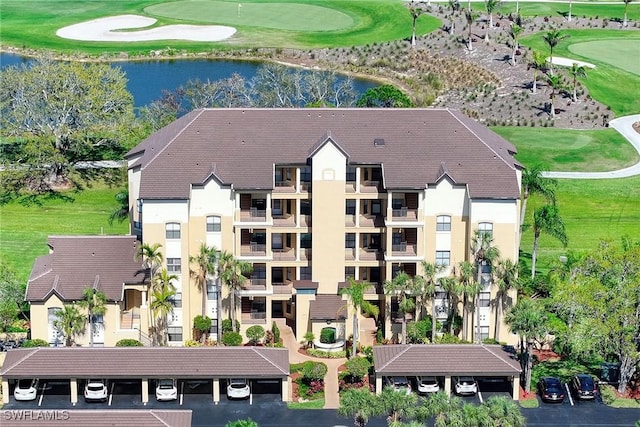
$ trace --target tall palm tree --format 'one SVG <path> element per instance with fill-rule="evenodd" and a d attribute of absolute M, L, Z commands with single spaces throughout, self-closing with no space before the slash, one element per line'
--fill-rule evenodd
<path fill-rule="evenodd" d="M 551 88 L 550 99 L 550 115 L 552 119 L 555 119 L 555 99 L 557 92 L 561 87 L 561 79 L 559 75 L 551 75 L 547 77 L 547 82 Z"/>
<path fill-rule="evenodd" d="M 578 77 L 587 77 L 585 66 L 580 66 L 576 63 L 573 63 L 569 73 L 572 77 L 572 87 L 573 85 L 572 100 L 573 102 L 577 102 L 577 81 Z"/>
<path fill-rule="evenodd" d="M 517 277 L 518 273 L 518 265 L 508 258 L 506 259 L 502 259 L 497 262 L 497 267 L 495 272 L 497 289 L 495 303 L 495 313 L 494 336 L 494 340 L 499 340 L 500 330 L 500 321 L 505 302 L 506 296 L 511 289 L 518 289 L 519 285 Z"/>
<path fill-rule="evenodd" d="M 568 18 L 568 22 L 571 22 L 572 20 L 572 0 L 569 0 L 569 7 Z"/>
<path fill-rule="evenodd" d="M 531 62 L 529 64 L 533 70 L 532 93 L 537 93 L 537 80 L 538 72 L 546 69 L 547 65 L 546 55 L 540 51 L 536 50 L 533 50 Z"/>
<path fill-rule="evenodd" d="M 173 305 L 174 301 L 173 298 L 176 293 L 176 289 L 172 282 L 178 279 L 178 276 L 169 273 L 166 268 L 162 268 L 157 274 L 154 279 L 154 282 L 151 291 L 153 296 L 160 295 L 173 292 L 172 296 L 169 298 L 169 302 Z M 159 322 L 155 325 L 154 332 L 158 343 L 162 344 L 165 337 L 163 330 L 168 325 L 161 322 L 167 320 L 156 315 L 154 319 Z"/>
<path fill-rule="evenodd" d="M 176 289 L 172 285 L 158 289 L 154 289 L 153 294 L 153 300 L 150 307 L 154 315 L 157 319 L 156 326 L 159 344 L 166 346 L 168 343 L 168 316 L 174 312 L 173 298 L 176 293 Z"/>
<path fill-rule="evenodd" d="M 413 279 L 405 272 L 401 272 L 390 281 L 388 280 L 383 284 L 385 294 L 395 296 L 398 298 L 399 309 L 402 314 L 402 343 L 406 345 L 407 339 L 407 315 L 414 311 L 415 307 L 415 303 L 411 295 L 414 290 Z"/>
<path fill-rule="evenodd" d="M 557 182 L 555 179 L 543 177 L 543 167 L 539 164 L 535 164 L 530 167 L 523 170 L 521 179 L 522 193 L 522 198 L 520 218 L 520 224 L 521 228 L 520 237 L 521 239 L 524 223 L 528 198 L 533 194 L 540 194 L 546 199 L 548 203 L 555 203 L 555 189 L 557 186 Z"/>
<path fill-rule="evenodd" d="M 357 281 L 351 277 L 348 277 L 348 286 L 340 290 L 340 295 L 348 295 L 353 311 L 353 346 L 351 354 L 352 356 L 356 356 L 357 344 L 359 337 L 359 332 L 358 317 L 361 311 L 370 316 L 378 317 L 379 311 L 378 307 L 367 301 L 364 297 L 365 290 L 372 285 L 367 281 Z"/>
<path fill-rule="evenodd" d="M 551 29 L 546 32 L 543 36 L 543 40 L 546 42 L 550 49 L 550 54 L 549 59 L 551 74 L 553 74 L 553 51 L 555 47 L 559 44 L 559 42 L 569 37 L 570 36 L 566 34 L 562 34 L 560 30 L 556 29 Z"/>
<path fill-rule="evenodd" d="M 485 35 L 485 42 L 489 42 L 489 32 L 493 27 L 493 12 L 501 5 L 501 0 L 485 0 L 485 8 L 489 17 L 489 21 Z"/>
<path fill-rule="evenodd" d="M 450 35 L 454 33 L 455 17 L 455 12 L 457 12 L 458 11 L 460 7 L 459 0 L 448 0 L 448 5 L 451 10 L 451 22 L 449 30 Z"/>
<path fill-rule="evenodd" d="M 459 279 L 457 282 L 456 294 L 460 296 L 462 300 L 462 322 L 463 320 L 462 329 L 463 329 L 462 336 L 462 340 L 468 340 L 468 318 L 470 301 L 474 299 L 481 289 L 479 284 L 474 277 L 474 265 L 468 261 L 463 261 L 459 263 Z"/>
<path fill-rule="evenodd" d="M 412 17 L 412 30 L 411 45 L 415 50 L 416 42 L 416 24 L 418 19 L 423 12 L 423 10 L 415 5 L 413 1 L 412 1 L 409 7 L 409 11 Z"/>
<path fill-rule="evenodd" d="M 629 3 L 630 3 L 634 0 L 621 0 L 623 1 L 625 5 L 624 10 L 623 27 L 627 27 L 628 25 L 628 17 L 627 12 Z"/>
<path fill-rule="evenodd" d="M 189 258 L 190 263 L 196 267 L 190 271 L 190 275 L 195 281 L 196 285 L 202 296 L 201 303 L 201 314 L 203 317 L 208 315 L 206 310 L 207 302 L 207 287 L 211 275 L 216 273 L 216 261 L 219 251 L 214 247 L 208 247 L 205 243 L 201 243 L 198 254 Z"/>
<path fill-rule="evenodd" d="M 232 321 L 233 328 L 235 329 L 236 321 L 236 298 L 244 285 L 248 279 L 246 275 L 250 274 L 253 269 L 252 265 L 247 262 L 237 260 L 232 255 L 225 251 L 220 254 L 219 260 L 220 278 L 229 290 L 230 306 L 230 317 Z"/>
<path fill-rule="evenodd" d="M 435 342 L 436 326 L 436 307 L 435 300 L 438 290 L 438 284 L 437 275 L 445 269 L 445 266 L 427 262 L 428 261 L 422 261 L 422 275 L 414 277 L 414 286 L 416 294 L 420 296 L 421 309 L 416 311 L 417 316 L 416 321 L 420 318 L 422 313 L 422 309 L 425 308 L 427 301 L 431 301 L 431 316 L 432 320 L 431 337 L 431 342 Z"/>
<path fill-rule="evenodd" d="M 162 245 L 158 243 L 152 244 L 143 243 L 138 248 L 137 258 L 142 260 L 142 266 L 148 273 L 147 298 L 151 303 L 152 297 L 151 289 L 155 281 L 155 278 L 161 266 L 164 259 L 163 253 L 161 251 Z M 151 312 L 151 310 L 148 310 L 148 316 L 151 330 L 154 331 L 150 334 L 153 338 L 152 345 L 156 345 L 155 337 L 156 337 L 154 321 L 154 317 Z"/>
<path fill-rule="evenodd" d="M 438 284 L 441 289 L 446 293 L 447 297 L 447 307 L 448 311 L 447 316 L 447 331 L 449 335 L 453 335 L 453 326 L 456 314 L 454 308 L 457 307 L 457 302 L 456 293 L 458 286 L 458 281 L 456 277 L 453 276 L 449 277 L 442 277 L 438 279 Z"/>
<path fill-rule="evenodd" d="M 55 310 L 55 318 L 52 325 L 61 332 L 65 338 L 65 346 L 70 347 L 75 340 L 75 337 L 82 335 L 85 331 L 86 316 L 81 313 L 75 305 L 69 305 L 65 304 L 62 309 Z"/>
<path fill-rule="evenodd" d="M 479 294 L 483 289 L 482 280 L 482 274 L 483 266 L 487 265 L 492 268 L 494 261 L 498 259 L 500 255 L 499 249 L 494 244 L 492 233 L 475 230 L 470 246 L 472 255 L 475 261 L 476 273 L 476 281 L 478 285 L 478 290 L 473 301 L 476 318 L 476 327 L 472 328 L 474 340 L 476 342 L 477 334 L 477 329 L 479 329 L 480 317 L 480 313 L 477 301 Z"/>
<path fill-rule="evenodd" d="M 535 279 L 535 271 L 539 238 L 542 232 L 543 232 L 558 240 L 566 247 L 568 241 L 563 220 L 560 216 L 558 208 L 555 204 L 546 204 L 534 212 L 534 225 L 533 223 L 534 238 L 532 254 L 532 261 L 531 278 Z"/>
<path fill-rule="evenodd" d="M 468 31 L 468 47 L 469 51 L 473 50 L 472 41 L 472 25 L 475 19 L 475 15 L 471 10 L 470 4 L 469 2 L 469 6 L 464 12 L 465 18 L 467 23 Z"/>
<path fill-rule="evenodd" d="M 511 28 L 510 26 L 509 34 L 513 41 L 513 48 L 511 60 L 511 63 L 514 67 L 516 64 L 516 55 L 519 48 L 519 37 L 523 30 L 523 28 L 516 23 L 512 23 Z"/>
<path fill-rule="evenodd" d="M 78 303 L 79 307 L 87 310 L 87 316 L 89 320 L 90 328 L 90 347 L 93 347 L 94 343 L 94 316 L 103 316 L 106 312 L 107 297 L 103 291 L 90 287 L 86 287 L 82 292 L 82 299 Z"/>

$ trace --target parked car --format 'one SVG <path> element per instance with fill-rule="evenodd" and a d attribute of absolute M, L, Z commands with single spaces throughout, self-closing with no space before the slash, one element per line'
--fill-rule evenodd
<path fill-rule="evenodd" d="M 411 384 L 406 376 L 395 376 L 391 377 L 387 377 L 387 385 L 397 392 L 401 392 L 407 394 L 407 395 L 411 393 Z"/>
<path fill-rule="evenodd" d="M 477 383 L 473 377 L 463 376 L 455 378 L 455 384 L 454 388 L 457 395 L 475 395 L 478 390 Z"/>
<path fill-rule="evenodd" d="M 95 401 L 99 401 L 106 402 L 108 399 L 108 390 L 106 381 L 97 379 L 91 379 L 86 382 L 84 393 L 84 397 L 86 402 Z"/>
<path fill-rule="evenodd" d="M 436 377 L 430 376 L 416 376 L 417 386 L 417 390 L 419 394 L 437 393 L 440 389 L 439 383 Z"/>
<path fill-rule="evenodd" d="M 573 392 L 577 398 L 582 399 L 595 399 L 597 392 L 597 386 L 591 375 L 585 374 L 578 374 L 573 376 L 570 382 L 570 386 Z"/>
<path fill-rule="evenodd" d="M 227 397 L 230 399 L 242 399 L 250 397 L 250 388 L 247 379 L 241 378 L 234 378 L 229 380 L 227 388 Z"/>
<path fill-rule="evenodd" d="M 28 401 L 35 400 L 37 396 L 37 392 L 39 383 L 39 379 L 20 379 L 16 385 L 14 391 L 14 397 L 16 401 Z"/>
<path fill-rule="evenodd" d="M 176 381 L 173 379 L 159 379 L 156 384 L 156 397 L 157 401 L 162 401 L 177 400 L 178 396 Z"/>
<path fill-rule="evenodd" d="M 541 399 L 545 402 L 550 402 L 559 403 L 563 402 L 565 398 L 565 394 L 564 390 L 563 385 L 559 379 L 554 377 L 543 377 L 538 381 L 537 388 Z"/>
<path fill-rule="evenodd" d="M 3 351 L 7 351 L 14 348 L 17 348 L 18 346 L 17 342 L 14 340 L 7 340 L 7 341 L 3 343 L 2 349 Z"/>

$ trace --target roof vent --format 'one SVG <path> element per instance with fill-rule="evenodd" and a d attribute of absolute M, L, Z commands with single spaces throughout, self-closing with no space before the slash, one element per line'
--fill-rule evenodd
<path fill-rule="evenodd" d="M 382 138 L 378 138 L 374 139 L 374 146 L 377 147 L 384 147 L 385 145 L 385 140 Z"/>

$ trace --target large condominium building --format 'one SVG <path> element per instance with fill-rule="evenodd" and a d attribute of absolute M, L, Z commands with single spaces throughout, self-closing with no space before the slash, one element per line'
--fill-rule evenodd
<path fill-rule="evenodd" d="M 132 231 L 145 244 L 160 244 L 167 272 L 177 275 L 175 307 L 169 326 L 169 342 L 179 344 L 192 337 L 193 318 L 202 313 L 203 292 L 191 277 L 189 257 L 198 254 L 202 243 L 231 253 L 235 258 L 252 264 L 252 272 L 231 308 L 228 289 L 222 284 L 219 295 L 216 278 L 211 276 L 206 291 L 206 316 L 228 318 L 234 309 L 242 330 L 259 323 L 269 329 L 273 320 L 284 317 L 300 341 L 311 330 L 317 337 L 321 328 L 332 324 L 344 339 L 351 335 L 351 311 L 339 291 L 349 277 L 371 283 L 365 297 L 379 307 L 386 338 L 396 339 L 397 297 L 385 295 L 383 284 L 402 271 L 410 276 L 421 275 L 423 261 L 445 266 L 444 275 L 452 274 L 460 261 L 471 260 L 470 240 L 476 230 L 491 234 L 502 256 L 517 261 L 519 233 L 520 166 L 513 157 L 516 150 L 509 142 L 459 112 L 443 109 L 204 109 L 193 111 L 150 136 L 127 154 Z M 479 337 L 493 337 L 494 318 L 490 302 L 496 294 L 488 278 L 479 297 Z M 133 287 L 124 291 L 125 307 L 146 306 L 147 294 Z M 438 317 L 447 318 L 446 300 L 442 291 L 436 299 Z M 499 340 L 509 340 L 508 330 L 503 326 Z M 470 331 L 462 331 L 462 337 L 471 337 Z M 215 325 L 210 332 L 217 338 Z M 222 312 L 217 309 L 220 296 Z"/>

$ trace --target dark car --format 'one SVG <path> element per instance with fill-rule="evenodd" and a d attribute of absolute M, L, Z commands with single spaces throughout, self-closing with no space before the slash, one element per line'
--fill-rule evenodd
<path fill-rule="evenodd" d="M 591 376 L 587 374 L 578 374 L 573 376 L 570 383 L 570 387 L 577 398 L 582 399 L 595 399 L 597 392 L 597 386 L 595 382 Z"/>
<path fill-rule="evenodd" d="M 537 385 L 539 395 L 541 399 L 545 402 L 563 402 L 565 398 L 565 394 L 563 385 L 558 378 L 550 377 L 545 377 L 540 379 Z"/>
<path fill-rule="evenodd" d="M 5 342 L 4 341 L 2 349 L 5 351 L 16 348 L 18 347 L 17 342 L 14 340 L 9 340 Z"/>

